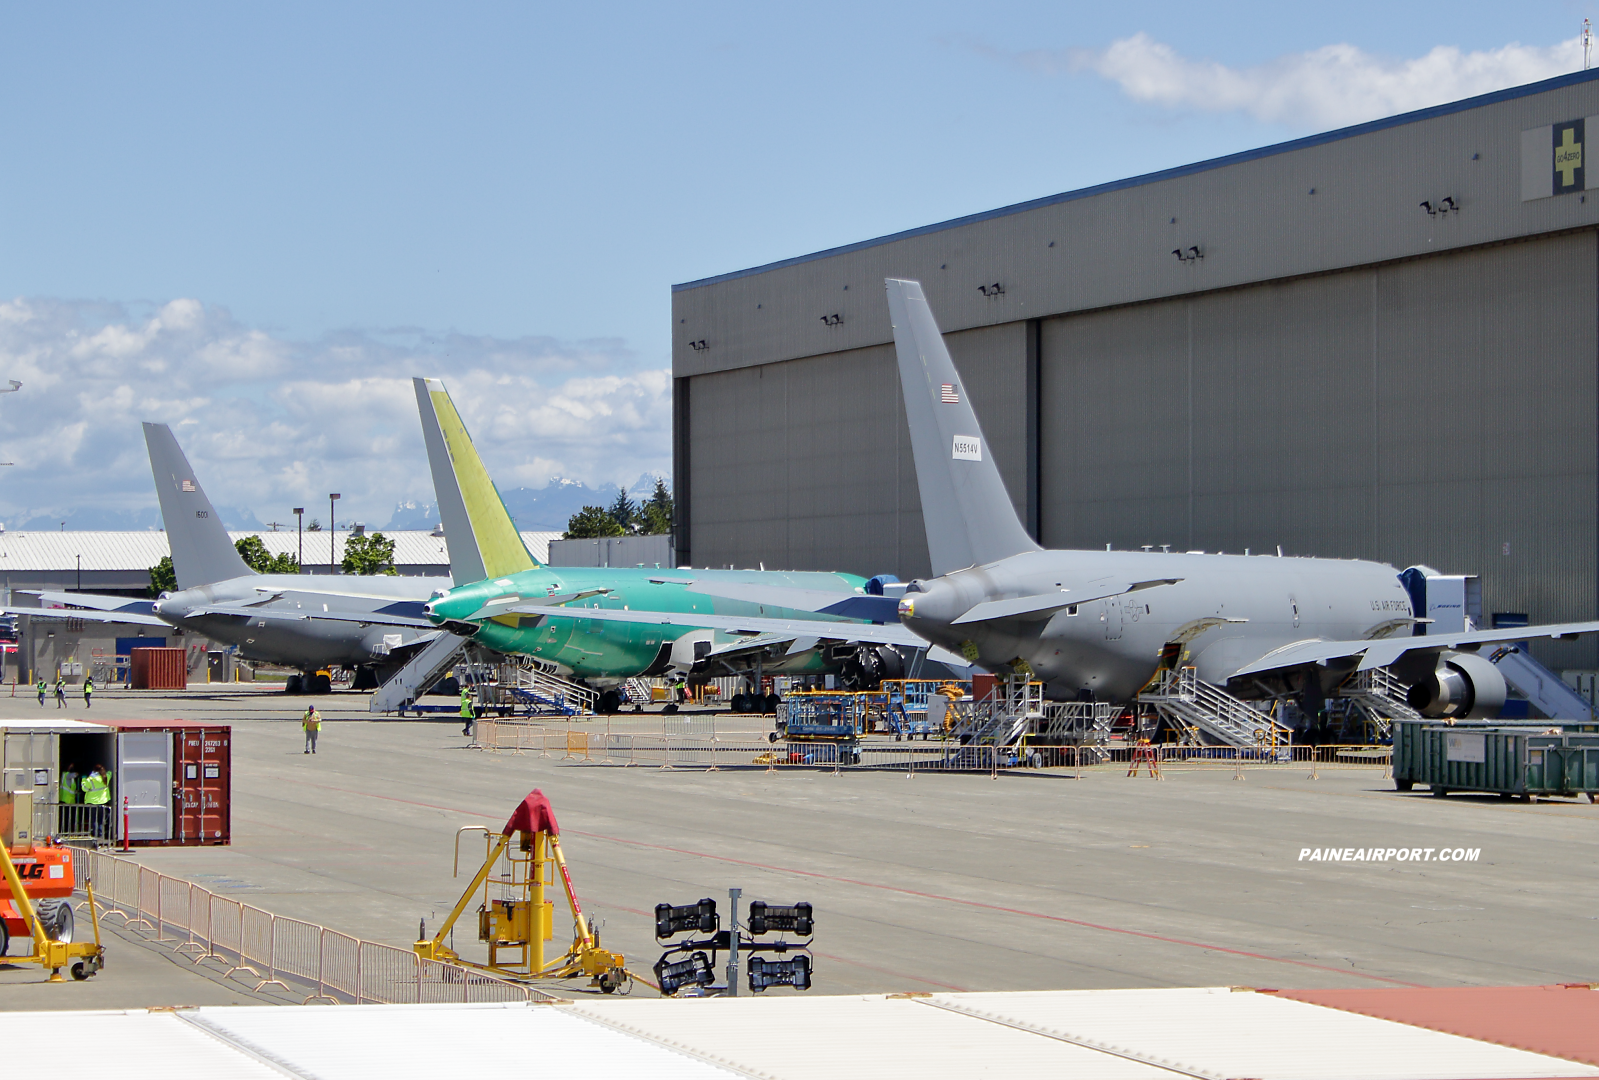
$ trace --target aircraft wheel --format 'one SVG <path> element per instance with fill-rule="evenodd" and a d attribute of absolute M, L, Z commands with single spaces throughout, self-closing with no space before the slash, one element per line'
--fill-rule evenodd
<path fill-rule="evenodd" d="M 287 694 L 300 694 L 303 690 L 303 677 L 297 673 L 286 678 L 283 691 Z"/>
<path fill-rule="evenodd" d="M 673 715 L 679 712 L 679 706 L 675 703 L 668 703 L 662 710 L 662 715 Z"/>
<path fill-rule="evenodd" d="M 606 714 L 614 714 L 619 711 L 621 701 L 620 694 L 614 690 L 608 690 L 601 694 L 598 701 L 599 712 Z"/>
<path fill-rule="evenodd" d="M 763 712 L 768 713 L 775 714 L 780 703 L 780 696 L 774 692 L 765 696 L 763 704 Z"/>
<path fill-rule="evenodd" d="M 332 692 L 332 687 L 331 678 L 329 675 L 318 674 L 311 676 L 311 692 L 318 694 L 327 694 Z"/>

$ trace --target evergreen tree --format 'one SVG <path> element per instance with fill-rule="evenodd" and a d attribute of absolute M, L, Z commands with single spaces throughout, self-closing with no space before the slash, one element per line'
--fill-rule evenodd
<path fill-rule="evenodd" d="M 670 492 L 662 478 L 656 477 L 654 491 L 650 499 L 642 505 L 639 515 L 643 533 L 651 535 L 671 533 L 673 525 L 674 505 Z"/>
<path fill-rule="evenodd" d="M 629 499 L 627 489 L 624 487 L 619 489 L 617 497 L 608 511 L 609 516 L 615 521 L 623 533 L 635 532 L 636 519 L 638 514 L 638 507 Z"/>
<path fill-rule="evenodd" d="M 596 538 L 623 535 L 623 529 L 616 521 L 610 512 L 595 506 L 585 506 L 576 514 L 570 517 L 565 539 Z"/>

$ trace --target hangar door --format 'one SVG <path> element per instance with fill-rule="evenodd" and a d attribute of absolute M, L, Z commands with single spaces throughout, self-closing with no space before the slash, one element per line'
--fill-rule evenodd
<path fill-rule="evenodd" d="M 172 836 L 172 793 L 173 775 L 172 754 L 173 738 L 169 732 L 125 732 L 120 735 L 117 772 L 117 790 L 120 797 L 125 798 L 128 817 L 128 840 L 170 840 Z"/>

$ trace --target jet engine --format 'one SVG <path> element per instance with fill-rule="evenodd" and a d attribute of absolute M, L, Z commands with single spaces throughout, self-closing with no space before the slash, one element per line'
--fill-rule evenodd
<path fill-rule="evenodd" d="M 1467 653 L 1449 653 L 1441 655 L 1437 669 L 1411 687 L 1407 695 L 1408 704 L 1428 718 L 1490 718 L 1496 716 L 1506 700 L 1507 690 L 1505 680 L 1497 668 L 1485 658 Z"/>
<path fill-rule="evenodd" d="M 846 650 L 835 650 L 834 658 L 843 661 L 842 683 L 847 689 L 863 691 L 876 689 L 882 679 L 904 679 L 905 669 L 903 657 L 892 647 L 885 645 L 875 646 L 868 644 L 862 644 L 857 647 L 852 647 L 853 655 L 838 655 Z"/>

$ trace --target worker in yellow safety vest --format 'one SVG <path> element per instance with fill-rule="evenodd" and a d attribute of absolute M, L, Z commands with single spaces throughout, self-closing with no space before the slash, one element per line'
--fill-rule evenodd
<path fill-rule="evenodd" d="M 471 692 L 468 687 L 462 686 L 460 693 L 460 715 L 463 721 L 463 736 L 471 736 L 475 719 Z"/>
<path fill-rule="evenodd" d="M 76 770 L 76 764 L 69 764 L 60 776 L 59 787 L 59 803 L 64 804 L 78 804 L 81 800 L 82 794 L 81 787 L 82 779 Z"/>
<path fill-rule="evenodd" d="M 86 677 L 83 686 L 83 692 L 86 708 L 92 707 L 92 695 L 94 691 L 94 686 L 92 677 Z"/>
<path fill-rule="evenodd" d="M 321 724 L 321 717 L 314 705 L 308 707 L 302 718 L 302 726 L 305 737 L 305 754 L 315 754 L 317 741 Z"/>
<path fill-rule="evenodd" d="M 48 691 L 48 686 L 46 681 L 42 675 L 38 679 L 36 686 L 40 707 L 45 706 L 46 695 Z"/>
<path fill-rule="evenodd" d="M 82 799 L 86 805 L 109 805 L 111 797 L 111 778 L 104 766 L 97 764 L 90 773 L 82 779 Z"/>

